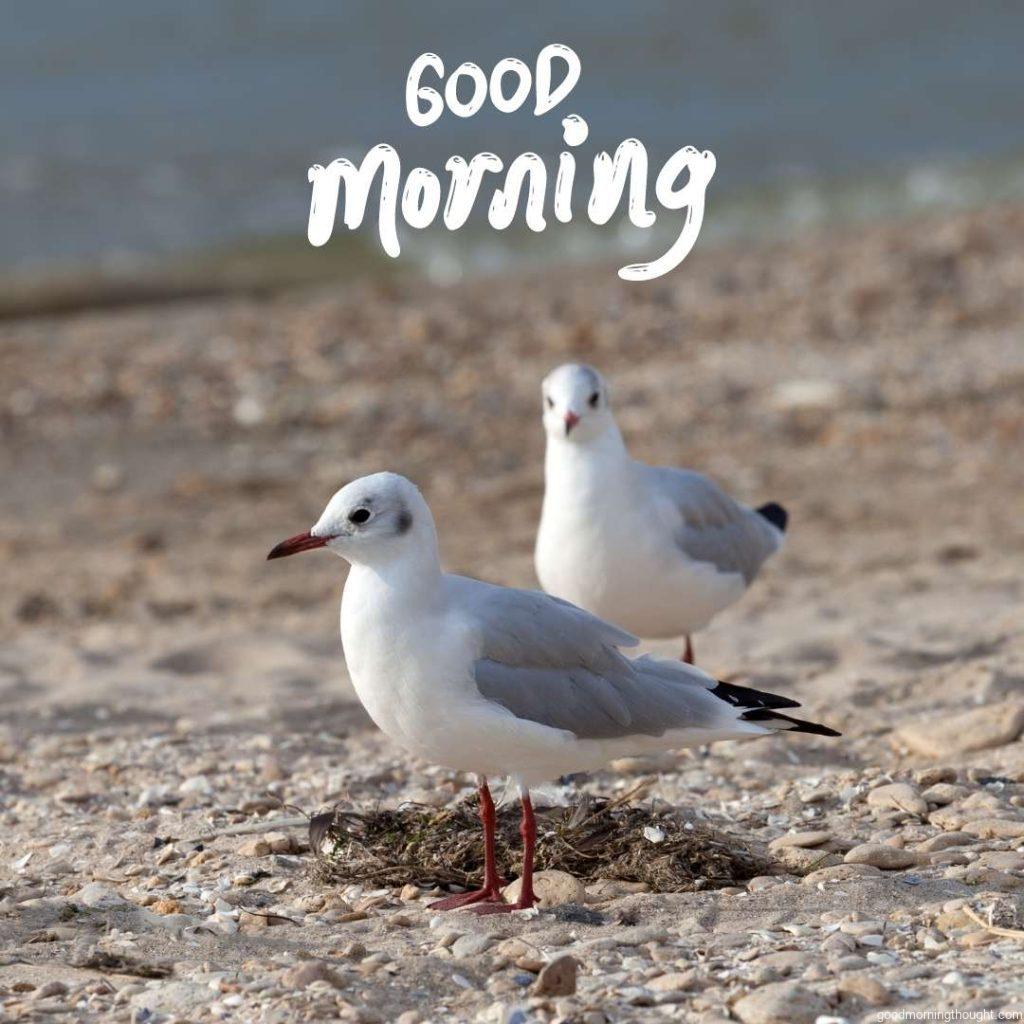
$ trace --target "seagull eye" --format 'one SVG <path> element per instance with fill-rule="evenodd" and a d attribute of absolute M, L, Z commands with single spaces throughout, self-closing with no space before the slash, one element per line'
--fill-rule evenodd
<path fill-rule="evenodd" d="M 545 401 L 548 409 L 553 409 L 555 404 L 553 399 L 549 396 L 545 396 Z"/>
<path fill-rule="evenodd" d="M 588 403 L 591 408 L 597 408 L 600 398 L 600 393 L 596 391 L 589 396 Z"/>
<path fill-rule="evenodd" d="M 369 510 L 365 508 L 357 508 L 349 514 L 348 518 L 351 523 L 356 524 L 362 524 L 368 521 L 371 514 Z"/>

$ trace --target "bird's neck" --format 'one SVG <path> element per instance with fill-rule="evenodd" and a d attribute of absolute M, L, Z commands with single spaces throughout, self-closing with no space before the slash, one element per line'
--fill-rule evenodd
<path fill-rule="evenodd" d="M 604 487 L 612 486 L 617 482 L 628 476 L 630 459 L 617 424 L 612 422 L 597 436 L 584 440 L 575 440 L 552 436 L 548 436 L 545 459 L 546 486 L 549 491 L 567 486 L 578 488 L 600 484 Z"/>
<path fill-rule="evenodd" d="M 373 559 L 365 561 L 353 561 L 346 585 L 346 596 L 377 604 L 386 604 L 393 607 L 428 600 L 441 584 L 442 572 L 436 537 L 418 538 L 419 542 L 409 542 L 392 554 L 382 557 L 378 551 Z"/>

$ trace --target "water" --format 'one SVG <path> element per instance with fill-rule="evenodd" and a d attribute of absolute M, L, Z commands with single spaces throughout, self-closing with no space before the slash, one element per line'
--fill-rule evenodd
<path fill-rule="evenodd" d="M 309 197 L 306 168 L 344 154 L 357 158 L 379 140 L 396 145 L 406 169 L 418 163 L 441 172 L 448 155 L 490 150 L 507 159 L 529 148 L 553 159 L 561 145 L 559 118 L 572 111 L 585 116 L 592 130 L 581 159 L 634 134 L 649 145 L 653 167 L 684 143 L 714 150 L 719 160 L 704 231 L 738 233 L 781 222 L 809 223 L 845 213 L 888 216 L 908 206 L 967 202 L 994 196 L 1024 196 L 1024 59 L 1024 4 L 938 0 L 813 4 L 783 0 L 620 4 L 609 0 L 512 7 L 489 2 L 443 4 L 176 0 L 107 0 L 98 6 L 44 0 L 8 7 L 0 40 L 0 267 L 178 251 L 266 236 L 304 237 Z M 485 110 L 469 121 L 447 116 L 430 128 L 415 128 L 404 114 L 404 84 L 409 64 L 424 49 L 441 53 L 449 69 L 470 58 L 488 70 L 500 56 L 517 55 L 531 64 L 541 46 L 556 40 L 573 46 L 583 61 L 582 80 L 568 100 L 547 118 Z M 437 250 L 454 269 L 483 250 L 496 260 L 516 243 L 477 230 L 453 235 L 430 228 L 411 251 Z M 586 255 L 585 236 L 551 224 L 543 238 L 550 251 Z"/>

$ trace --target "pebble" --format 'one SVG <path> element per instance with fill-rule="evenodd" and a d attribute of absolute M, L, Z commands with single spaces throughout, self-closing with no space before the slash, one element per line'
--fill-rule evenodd
<path fill-rule="evenodd" d="M 163 915 L 178 914 L 182 912 L 181 904 L 176 899 L 170 898 L 159 899 L 148 905 L 152 912 Z"/>
<path fill-rule="evenodd" d="M 561 955 L 544 966 L 538 976 L 532 990 L 537 996 L 567 996 L 575 994 L 577 985 L 578 962 L 572 955 Z"/>
<path fill-rule="evenodd" d="M 813 1024 L 819 1017 L 829 1013 L 830 1007 L 823 996 L 794 982 L 778 982 L 765 985 L 738 1000 L 732 1007 L 734 1014 L 745 1024 Z"/>
<path fill-rule="evenodd" d="M 803 877 L 801 881 L 803 885 L 816 885 L 820 883 L 847 881 L 859 878 L 879 877 L 881 873 L 877 867 L 863 863 L 844 863 L 833 866 L 822 868 Z"/>
<path fill-rule="evenodd" d="M 775 861 L 794 874 L 802 875 L 822 868 L 839 864 L 842 860 L 839 856 L 826 850 L 800 847 L 801 846 L 784 846 L 773 849 L 768 848 Z"/>
<path fill-rule="evenodd" d="M 840 979 L 837 986 L 838 992 L 844 996 L 857 998 L 874 1007 L 884 1006 L 891 1001 L 891 994 L 884 984 L 874 978 L 862 973 L 855 973 Z"/>
<path fill-rule="evenodd" d="M 962 831 L 978 838 L 991 838 L 1012 839 L 1024 837 L 1024 820 L 1019 820 L 992 818 L 983 818 L 967 822 L 962 827 Z"/>
<path fill-rule="evenodd" d="M 316 982 L 325 982 L 332 987 L 338 989 L 345 987 L 341 978 L 322 960 L 311 960 L 302 963 L 284 972 L 281 978 L 282 985 L 291 989 L 304 989 Z"/>
<path fill-rule="evenodd" d="M 815 830 L 789 833 L 772 840 L 769 844 L 769 850 L 777 850 L 790 847 L 810 848 L 820 846 L 833 838 L 833 834 L 826 830 Z"/>
<path fill-rule="evenodd" d="M 941 782 L 933 785 L 924 790 L 921 795 L 928 803 L 943 806 L 953 803 L 968 796 L 971 792 L 967 787 L 946 782 Z"/>
<path fill-rule="evenodd" d="M 956 769 L 946 765 L 933 765 L 927 768 L 920 768 L 913 773 L 913 780 L 920 785 L 934 785 L 938 782 L 956 782 Z"/>
<path fill-rule="evenodd" d="M 698 979 L 697 971 L 691 970 L 664 974 L 650 979 L 647 984 L 650 989 L 657 992 L 678 992 L 694 988 Z"/>
<path fill-rule="evenodd" d="M 462 959 L 477 956 L 489 948 L 493 942 L 492 936 L 485 934 L 477 934 L 470 933 L 461 936 L 450 945 L 452 956 Z"/>
<path fill-rule="evenodd" d="M 58 980 L 52 980 L 43 984 L 34 991 L 32 998 L 35 1000 L 39 1000 L 61 996 L 67 994 L 68 990 L 68 986 L 63 982 Z"/>
<path fill-rule="evenodd" d="M 107 910 L 129 907 L 133 905 L 113 889 L 101 882 L 95 881 L 86 884 L 74 894 L 73 899 L 77 902 L 92 909 Z"/>
<path fill-rule="evenodd" d="M 936 784 L 956 782 L 958 776 L 956 768 L 948 766 L 932 766 L 916 770 L 913 775 L 914 781 L 919 785 L 928 787 Z"/>
<path fill-rule="evenodd" d="M 573 903 L 582 904 L 586 898 L 586 891 L 582 883 L 569 873 L 558 870 L 544 870 L 536 873 L 533 877 L 533 884 L 538 906 L 542 909 Z M 521 886 L 521 879 L 517 879 L 503 889 L 503 896 L 507 902 L 515 902 L 519 897 Z"/>
<path fill-rule="evenodd" d="M 776 887 L 784 883 L 783 879 L 777 876 L 756 876 L 747 882 L 747 890 L 753 893 Z"/>
<path fill-rule="evenodd" d="M 270 856 L 272 851 L 268 843 L 263 839 L 252 839 L 243 843 L 237 850 L 238 855 L 244 857 L 253 857 L 257 858 Z"/>
<path fill-rule="evenodd" d="M 958 714 L 947 712 L 940 716 L 928 719 L 915 718 L 899 727 L 894 734 L 895 740 L 914 752 L 929 757 L 938 757 L 966 753 L 1003 746 L 1016 740 L 1024 729 L 1024 703 L 1012 701 L 988 705 Z"/>
<path fill-rule="evenodd" d="M 909 784 L 896 782 L 873 788 L 867 795 L 867 804 L 871 807 L 883 809 L 892 809 L 923 817 L 928 813 L 928 804 L 916 787 Z"/>
<path fill-rule="evenodd" d="M 940 833 L 918 844 L 917 850 L 928 852 L 935 852 L 951 848 L 972 844 L 976 842 L 976 838 L 964 832 L 955 831 Z"/>
<path fill-rule="evenodd" d="M 193 794 L 200 795 L 211 795 L 213 792 L 213 788 L 208 778 L 204 775 L 196 775 L 186 779 L 179 785 L 178 790 L 180 794 L 187 795 Z"/>
<path fill-rule="evenodd" d="M 900 870 L 920 863 L 920 855 L 915 851 L 908 850 L 880 843 L 865 843 L 857 846 L 848 851 L 843 859 L 846 864 L 858 864 L 871 866 L 884 870 Z"/>

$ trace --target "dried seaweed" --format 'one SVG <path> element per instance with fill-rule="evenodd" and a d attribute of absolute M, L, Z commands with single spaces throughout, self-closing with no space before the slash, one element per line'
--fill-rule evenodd
<path fill-rule="evenodd" d="M 626 805 L 602 798 L 575 807 L 537 810 L 536 868 L 565 870 L 585 882 L 606 879 L 645 883 L 654 892 L 682 892 L 740 884 L 768 870 L 768 865 L 741 840 L 698 823 L 687 822 L 676 810 Z M 361 882 L 383 887 L 415 882 L 423 886 L 473 885 L 482 873 L 482 835 L 474 799 L 440 810 L 415 804 L 363 813 L 340 809 L 313 817 L 310 823 L 310 844 L 317 857 L 317 873 L 324 882 Z M 521 847 L 518 808 L 511 806 L 498 809 L 497 852 L 500 873 L 510 878 L 518 876 Z"/>

